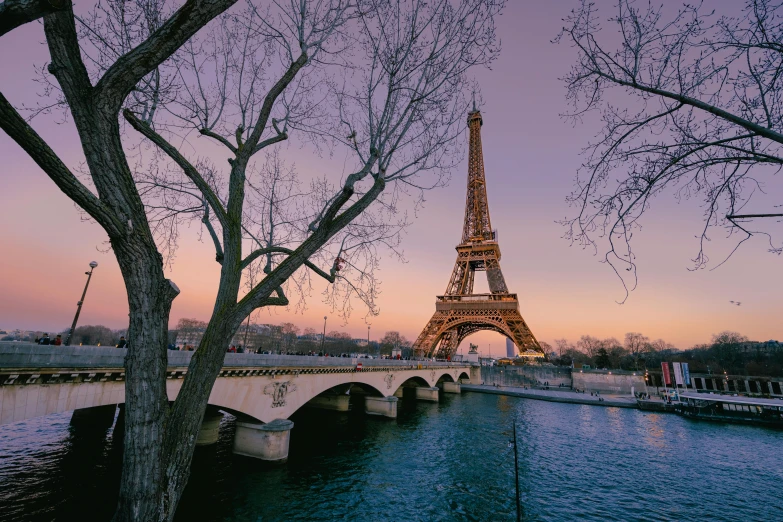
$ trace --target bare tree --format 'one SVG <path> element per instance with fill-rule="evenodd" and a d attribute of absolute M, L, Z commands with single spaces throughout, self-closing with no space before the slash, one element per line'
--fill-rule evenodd
<path fill-rule="evenodd" d="M 119 338 L 117 334 L 107 327 L 102 325 L 84 325 L 76 328 L 72 335 L 72 344 L 81 344 L 94 346 L 98 345 L 107 346 L 114 346 Z"/>
<path fill-rule="evenodd" d="M 640 355 L 647 350 L 649 343 L 649 338 L 640 333 L 630 332 L 625 334 L 625 341 L 624 346 L 627 351 L 634 359 L 634 369 L 638 369 L 638 363 Z"/>
<path fill-rule="evenodd" d="M 305 327 L 303 331 L 302 335 L 307 337 L 307 338 L 311 340 L 315 340 L 317 338 L 317 334 L 318 334 L 317 330 L 311 327 Z"/>
<path fill-rule="evenodd" d="M 602 345 L 602 341 L 595 337 L 588 335 L 583 335 L 577 343 L 578 349 L 583 352 L 592 359 L 596 356 L 598 350 Z"/>
<path fill-rule="evenodd" d="M 749 0 L 736 16 L 715 14 L 710 3 L 684 4 L 674 13 L 652 3 L 620 0 L 604 14 L 593 2 L 583 0 L 568 18 L 557 40 L 571 44 L 578 56 L 565 81 L 573 109 L 566 117 L 576 120 L 593 111 L 601 115 L 604 129 L 584 151 L 585 159 L 569 201 L 579 210 L 576 216 L 563 222 L 568 240 L 597 250 L 599 237 L 609 242 L 604 259 L 622 280 L 627 294 L 637 285 L 636 266 L 631 240 L 654 197 L 669 190 L 680 200 L 700 197 L 704 211 L 704 221 L 693 269 L 703 268 L 709 261 L 704 249 L 711 227 L 724 227 L 728 236 L 739 235 L 733 251 L 756 233 L 767 235 L 770 251 L 779 255 L 782 250 L 767 233 L 752 231 L 747 219 L 783 216 L 779 213 L 747 214 L 745 208 L 754 194 L 764 190 L 761 178 L 775 175 L 783 164 L 783 134 L 779 133 L 783 111 L 783 39 L 780 21 L 782 5 L 770 0 Z"/>
<path fill-rule="evenodd" d="M 397 331 L 387 331 L 380 340 L 381 352 L 391 356 L 393 348 L 398 348 L 401 350 L 410 347 L 411 343 L 402 335 Z"/>
<path fill-rule="evenodd" d="M 203 376 L 185 379 L 180 396 L 170 412 L 172 422 L 187 432 L 197 431 L 212 385 L 221 367 L 223 347 L 245 317 L 258 308 L 288 305 L 291 286 L 302 288 L 312 273 L 331 283 L 325 295 L 327 301 L 349 314 L 351 296 L 358 296 L 374 312 L 378 245 L 395 247 L 402 224 L 395 220 L 400 192 L 437 186 L 457 158 L 452 154 L 462 130 L 470 83 L 465 74 L 474 65 L 487 63 L 494 55 L 492 18 L 503 4 L 487 0 L 424 2 L 360 2 L 358 8 L 341 0 L 325 2 L 294 2 L 263 13 L 253 9 L 241 16 L 224 17 L 211 33 L 184 46 L 177 64 L 187 86 L 181 108 L 169 103 L 171 118 L 154 124 L 126 108 L 124 118 L 168 159 L 167 172 L 180 178 L 144 178 L 143 183 L 156 189 L 147 193 L 154 208 L 169 210 L 172 221 L 186 214 L 200 217 L 212 240 L 221 270 L 217 301 L 200 347 Z M 272 154 L 254 182 L 253 157 L 263 150 L 288 139 L 290 132 L 320 136 L 352 153 L 354 171 L 337 182 L 330 176 L 315 180 L 308 191 L 300 191 L 294 175 Z M 190 159 L 172 144 L 176 123 L 220 144 L 228 160 L 227 172 L 198 157 Z M 346 37 L 356 47 L 344 83 L 330 83 L 324 92 L 315 72 L 325 58 L 343 53 Z M 179 435 L 163 441 L 173 456 L 166 476 L 182 478 L 193 449 L 184 448 Z M 264 278 L 242 296 L 239 292 L 245 269 L 257 262 L 263 263 Z M 319 91 L 334 101 L 334 111 L 310 98 Z M 185 197 L 175 200 L 170 197 L 172 191 Z M 280 71 L 265 82 L 264 74 Z M 290 347 L 283 332 L 283 348 Z M 333 131 L 323 130 L 324 121 Z"/>
<path fill-rule="evenodd" d="M 354 351 L 356 345 L 353 343 L 351 335 L 345 332 L 340 332 L 335 330 L 327 333 L 326 336 L 326 342 L 324 347 L 324 351 L 333 355 L 338 355 L 347 352 Z"/>
<path fill-rule="evenodd" d="M 116 520 L 165 520 L 172 517 L 180 494 L 169 496 L 163 446 L 164 425 L 168 412 L 165 381 L 167 330 L 170 307 L 179 290 L 164 274 L 162 261 L 148 224 L 144 206 L 134 181 L 122 144 L 118 115 L 129 93 L 196 32 L 233 4 L 236 0 L 188 0 L 184 5 L 122 55 L 118 56 L 103 70 L 90 75 L 81 52 L 72 7 L 46 15 L 43 24 L 51 60 L 48 70 L 56 79 L 81 139 L 85 162 L 94 191 L 81 181 L 0 93 L 0 127 L 27 152 L 58 187 L 105 230 L 119 264 L 128 292 L 130 314 L 129 336 L 132 349 L 126 359 L 126 433 L 121 484 Z"/>
<path fill-rule="evenodd" d="M 622 347 L 622 343 L 618 339 L 614 337 L 609 337 L 601 340 L 601 344 L 605 349 L 610 351 L 618 347 Z"/>
<path fill-rule="evenodd" d="M 177 330 L 175 342 L 184 350 L 191 350 L 199 347 L 199 345 L 207 326 L 207 322 L 192 318 L 181 318 L 177 324 Z"/>
<path fill-rule="evenodd" d="M 378 244 L 394 247 L 401 224 L 395 217 L 400 196 L 442 184 L 457 157 L 471 83 L 467 74 L 472 67 L 489 64 L 498 52 L 493 21 L 505 0 L 357 0 L 292 0 L 220 18 L 206 37 L 186 43 L 201 28 L 232 5 L 235 0 L 190 0 L 168 17 L 161 3 L 132 2 L 144 16 L 135 21 L 125 10 L 108 8 L 81 22 L 81 41 L 72 9 L 46 16 L 43 22 L 52 62 L 48 67 L 79 132 L 85 154 L 86 176 L 96 190 L 79 180 L 1 94 L 0 125 L 70 198 L 106 230 L 123 275 L 129 299 L 131 352 L 126 360 L 126 433 L 120 496 L 115 520 L 172 520 L 187 479 L 196 437 L 212 386 L 221 368 L 225 347 L 246 317 L 259 308 L 288 305 L 287 285 L 311 272 L 331 283 L 325 298 L 334 302 L 355 295 L 373 307 Z M 214 310 L 176 401 L 169 407 L 165 384 L 167 327 L 171 303 L 180 290 L 165 277 L 163 260 L 176 236 L 177 219 L 199 218 L 214 245 L 221 272 Z M 311 208 L 302 210 L 263 182 L 253 187 L 254 156 L 297 133 L 309 133 L 349 152 L 349 176 L 325 176 L 307 191 Z M 226 171 L 175 146 L 195 132 L 220 146 L 229 166 Z M 136 155 L 136 173 L 130 168 L 120 131 L 119 113 L 146 141 L 138 148 L 131 137 L 126 147 Z M 240 292 L 247 269 L 262 261 L 264 277 L 244 293 Z M 341 81 L 319 81 L 316 71 L 339 67 Z M 266 201 L 271 218 L 261 221 L 258 201 Z M 220 72 L 207 86 L 202 82 L 209 66 Z"/>
<path fill-rule="evenodd" d="M 289 322 L 285 322 L 280 325 L 281 337 L 282 342 L 284 350 L 291 350 L 295 347 L 297 340 L 298 335 L 300 331 L 299 327 Z"/>
<path fill-rule="evenodd" d="M 729 368 L 739 366 L 738 362 L 741 360 L 742 345 L 750 341 L 747 337 L 737 332 L 731 331 L 724 331 L 712 336 L 711 344 L 710 348 L 716 359 L 721 366 Z"/>
<path fill-rule="evenodd" d="M 181 318 L 177 324 L 177 330 L 180 331 L 185 332 L 202 331 L 206 328 L 207 324 L 206 322 L 193 318 Z"/>
<path fill-rule="evenodd" d="M 557 355 L 554 351 L 551 345 L 548 343 L 540 341 L 539 343 L 541 347 L 543 352 L 545 353 L 553 359 L 557 357 Z"/>
<path fill-rule="evenodd" d="M 658 339 L 653 341 L 652 341 L 647 344 L 647 350 L 651 352 L 662 352 L 662 351 L 674 348 L 670 343 L 668 343 L 662 339 Z"/>
<path fill-rule="evenodd" d="M 563 357 L 564 354 L 568 353 L 577 349 L 574 345 L 570 343 L 567 339 L 563 338 L 563 339 L 555 339 L 555 345 L 557 348 L 559 357 Z"/>

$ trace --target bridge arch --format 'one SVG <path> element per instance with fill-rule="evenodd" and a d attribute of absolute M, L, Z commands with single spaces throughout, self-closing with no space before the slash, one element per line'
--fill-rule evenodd
<path fill-rule="evenodd" d="M 265 423 L 277 419 L 287 419 L 295 412 L 317 397 L 327 395 L 330 391 L 346 393 L 348 387 L 355 387 L 362 390 L 366 395 L 378 397 L 390 396 L 394 393 L 393 384 L 396 376 L 392 372 L 358 372 L 327 373 L 314 375 L 279 375 L 274 378 L 251 378 L 241 377 L 217 380 L 213 388 L 209 403 L 230 408 L 256 418 Z M 422 378 L 422 382 L 427 386 L 426 380 Z"/>
<path fill-rule="evenodd" d="M 429 388 L 435 385 L 434 383 L 430 384 L 425 377 L 419 375 L 415 375 L 406 379 L 397 386 L 394 392 L 394 395 L 401 398 L 403 395 L 405 389 L 410 389 L 414 388 L 423 387 Z"/>
<path fill-rule="evenodd" d="M 453 373 L 446 372 L 441 374 L 436 382 L 436 385 L 443 382 L 456 382 L 455 375 L 453 375 Z"/>

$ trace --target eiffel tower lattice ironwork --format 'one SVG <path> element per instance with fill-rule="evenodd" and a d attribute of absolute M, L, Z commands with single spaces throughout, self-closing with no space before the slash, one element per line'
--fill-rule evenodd
<path fill-rule="evenodd" d="M 496 232 L 492 229 L 488 205 L 481 138 L 481 128 L 483 121 L 480 113 L 475 107 L 468 115 L 469 139 L 469 155 L 466 209 L 461 243 L 457 247 L 457 261 L 444 295 L 437 296 L 436 311 L 415 342 L 414 353 L 418 356 L 445 358 L 453 356 L 462 340 L 471 334 L 483 330 L 495 331 L 512 339 L 521 355 L 544 356 L 541 347 L 520 313 L 517 295 L 509 293 L 499 263 L 501 255 Z M 486 271 L 490 294 L 473 294 L 475 271 Z"/>

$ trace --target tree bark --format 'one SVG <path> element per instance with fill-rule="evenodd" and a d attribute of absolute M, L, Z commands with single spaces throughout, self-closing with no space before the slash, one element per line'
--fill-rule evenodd
<path fill-rule="evenodd" d="M 114 521 L 167 520 L 165 514 L 172 509 L 164 490 L 163 463 L 164 457 L 162 443 L 169 408 L 166 385 L 168 322 L 171 304 L 179 289 L 163 277 L 163 267 L 156 250 L 151 250 L 144 245 L 116 244 L 112 241 L 129 293 L 130 321 L 128 335 L 131 343 L 125 361 L 126 379 L 125 390 L 125 431 L 122 472 L 118 504 Z"/>
<path fill-rule="evenodd" d="M 6 0 L 0 3 L 0 36 L 1 36 L 20 26 L 35 20 L 53 12 L 66 9 L 71 6 L 70 0 Z"/>

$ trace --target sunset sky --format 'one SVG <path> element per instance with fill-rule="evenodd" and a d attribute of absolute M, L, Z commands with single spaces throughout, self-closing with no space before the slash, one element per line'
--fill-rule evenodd
<path fill-rule="evenodd" d="M 556 338 L 578 339 L 582 334 L 623 339 L 625 332 L 640 332 L 652 339 L 662 338 L 684 349 L 722 330 L 736 330 L 755 340 L 783 339 L 783 259 L 767 253 L 763 238 L 750 240 L 724 265 L 714 270 L 690 271 L 702 224 L 702 211 L 694 200 L 677 204 L 673 197 L 659 198 L 643 220 L 644 229 L 635 235 L 640 285 L 621 306 L 625 292 L 613 272 L 590 252 L 569 245 L 557 220 L 574 214 L 565 201 L 581 161 L 579 152 L 600 128 L 595 120 L 574 126 L 558 116 L 567 109 L 561 80 L 576 55 L 570 47 L 551 43 L 574 2 L 522 2 L 514 0 L 498 22 L 503 51 L 492 69 L 478 72 L 484 103 L 482 136 L 492 224 L 498 229 L 502 256 L 501 264 L 509 290 L 519 295 L 522 314 L 538 339 L 554 344 Z M 103 324 L 112 328 L 127 327 L 127 301 L 119 269 L 100 226 L 83 221 L 78 211 L 16 144 L 0 132 L 0 327 L 59 331 L 70 325 L 91 259 L 98 262 L 79 324 Z M 327 314 L 327 330 L 344 330 L 356 337 L 366 337 L 369 322 L 373 340 L 388 330 L 397 330 L 413 341 L 434 311 L 434 297 L 444 291 L 454 263 L 464 215 L 466 161 L 454 171 L 448 188 L 431 191 L 404 239 L 405 264 L 387 256 L 382 260 L 380 316 L 368 318 L 359 306 L 345 325 L 323 305 L 317 288 L 302 315 L 281 308 L 262 312 L 259 322 L 278 323 L 286 321 L 320 330 Z M 199 242 L 197 227 L 184 231 L 178 256 L 168 276 L 183 290 L 172 306 L 171 326 L 184 316 L 208 320 L 219 277 L 211 245 Z M 15 105 L 36 103 L 40 87 L 33 81 L 35 70 L 49 60 L 40 23 L 32 23 L 2 37 L 0 90 Z M 73 168 L 81 160 L 81 150 L 71 121 L 61 124 L 55 115 L 34 119 L 33 126 Z M 318 158 L 302 157 L 298 148 L 284 145 L 280 151 L 304 173 L 317 172 Z M 498 334 L 484 332 L 468 338 L 485 352 L 504 353 L 504 339 Z M 734 246 L 716 230 L 708 247 L 713 268 Z M 779 180 L 767 189 L 778 196 L 782 191 Z M 741 300 L 740 308 L 728 303 Z"/>

